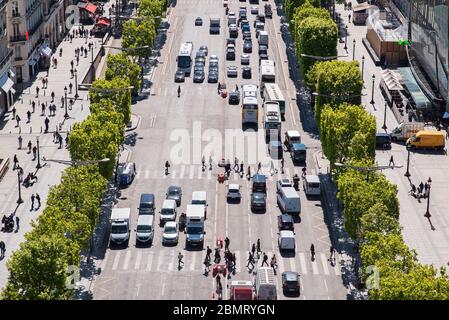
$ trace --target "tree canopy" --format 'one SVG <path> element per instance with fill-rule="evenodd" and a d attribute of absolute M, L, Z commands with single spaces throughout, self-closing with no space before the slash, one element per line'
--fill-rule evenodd
<path fill-rule="evenodd" d="M 112 80 L 116 78 L 128 79 L 130 85 L 134 87 L 133 90 L 135 92 L 140 89 L 141 83 L 140 76 L 141 70 L 139 65 L 132 62 L 126 54 L 122 52 L 118 54 L 109 54 L 107 58 L 107 66 L 105 76 L 105 80 Z"/>

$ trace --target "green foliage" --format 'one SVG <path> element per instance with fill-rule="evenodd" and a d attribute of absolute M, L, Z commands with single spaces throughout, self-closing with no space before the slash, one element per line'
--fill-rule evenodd
<path fill-rule="evenodd" d="M 364 238 L 370 233 L 375 233 L 386 236 L 391 234 L 392 235 L 400 235 L 401 231 L 401 227 L 398 220 L 394 217 L 389 214 L 388 209 L 383 203 L 375 203 L 360 219 L 360 228 L 362 237 Z"/>
<path fill-rule="evenodd" d="M 107 67 L 105 75 L 105 79 L 110 81 L 116 78 L 128 79 L 130 85 L 134 87 L 133 91 L 137 92 L 141 85 L 140 74 L 141 70 L 139 65 L 132 62 L 126 54 L 122 52 L 118 54 L 112 54 L 108 55 L 107 60 Z"/>
<path fill-rule="evenodd" d="M 375 155 L 375 144 L 376 124 L 375 117 L 367 112 L 363 107 L 345 103 L 334 109 L 329 105 L 324 106 L 321 116 L 320 131 L 320 135 L 323 151 L 326 156 L 332 164 L 336 162 L 345 162 L 349 160 L 356 160 L 371 159 L 373 162 Z"/>
<path fill-rule="evenodd" d="M 7 263 L 9 274 L 8 282 L 2 293 L 2 299 L 11 300 L 67 300 L 72 298 L 73 290 L 66 287 L 67 272 L 69 265 L 73 265 L 78 266 L 80 261 L 79 249 L 74 242 L 69 241 L 63 237 L 52 234 L 50 235 L 43 235 L 37 238 L 28 240 L 20 245 L 20 249 L 14 252 L 11 258 Z"/>
<path fill-rule="evenodd" d="M 321 117 L 321 112 L 324 105 L 328 104 L 334 108 L 345 102 L 356 105 L 361 105 L 361 94 L 363 86 L 363 82 L 361 78 L 358 62 L 350 61 L 352 62 L 332 60 L 316 63 L 312 72 L 313 76 L 309 75 L 309 79 L 315 84 L 316 90 L 319 95 L 315 97 L 315 118 L 318 124 L 320 123 Z"/>
<path fill-rule="evenodd" d="M 115 78 L 111 80 L 104 80 L 100 79 L 96 80 L 92 83 L 92 88 L 89 94 L 90 100 L 92 104 L 98 103 L 103 99 L 110 99 L 115 106 L 118 112 L 122 113 L 124 117 L 123 121 L 124 121 L 123 125 L 125 125 L 130 121 L 131 111 L 131 96 L 129 88 L 130 86 L 128 79 L 120 78 Z M 96 89 L 103 89 L 101 90 L 94 90 Z"/>
<path fill-rule="evenodd" d="M 140 49 L 130 50 L 125 51 L 131 56 L 136 57 L 149 58 L 151 55 L 151 49 L 153 45 L 156 34 L 154 18 L 147 20 L 128 20 L 123 24 L 122 45 L 125 48 L 138 48 Z M 150 46 L 147 48 L 139 48 L 139 47 Z"/>
<path fill-rule="evenodd" d="M 285 0 L 283 6 L 286 17 L 289 20 L 291 20 L 296 9 L 297 8 L 301 6 L 308 1 L 306 0 Z"/>
<path fill-rule="evenodd" d="M 139 1 L 139 5 L 138 12 L 139 16 L 152 17 L 162 16 L 163 14 L 164 9 L 166 5 L 166 1 L 164 0 L 141 0 Z"/>

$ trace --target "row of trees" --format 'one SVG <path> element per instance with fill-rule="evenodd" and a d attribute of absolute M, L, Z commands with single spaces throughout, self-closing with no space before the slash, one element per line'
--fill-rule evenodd
<path fill-rule="evenodd" d="M 449 299 L 449 279 L 444 269 L 436 270 L 432 267 L 419 264 L 416 253 L 408 248 L 401 235 L 401 228 L 399 222 L 399 202 L 397 196 L 397 186 L 390 183 L 383 174 L 367 170 L 355 170 L 354 167 L 368 167 L 375 166 L 375 144 L 376 120 L 361 105 L 361 96 L 363 85 L 358 62 L 334 61 L 319 62 L 312 58 L 302 56 L 301 54 L 329 57 L 337 55 L 337 36 L 336 27 L 327 10 L 319 8 L 319 4 L 301 0 L 285 0 L 284 4 L 302 73 L 311 89 L 316 95 L 314 106 L 315 118 L 318 124 L 323 151 L 331 164 L 331 168 L 337 183 L 339 200 L 343 202 L 345 227 L 350 237 L 358 242 L 360 250 L 362 273 L 362 281 L 366 283 L 369 290 L 370 299 Z M 346 163 L 345 169 L 334 167 L 335 162 Z"/>
<path fill-rule="evenodd" d="M 106 79 L 94 81 L 90 93 L 91 113 L 84 121 L 75 124 L 69 136 L 69 148 L 71 159 L 78 161 L 98 160 L 108 158 L 108 162 L 97 165 L 86 165 L 68 168 L 63 172 L 60 184 L 51 188 L 44 211 L 37 221 L 32 223 L 33 230 L 25 235 L 25 240 L 7 263 L 9 278 L 6 286 L 2 293 L 2 299 L 40 299 L 63 300 L 72 298 L 79 267 L 81 251 L 89 248 L 89 240 L 99 219 L 100 209 L 100 200 L 114 171 L 119 145 L 124 141 L 125 125 L 130 119 L 130 109 L 131 103 L 130 84 L 138 85 L 138 68 L 125 54 L 108 55 L 106 75 Z"/>

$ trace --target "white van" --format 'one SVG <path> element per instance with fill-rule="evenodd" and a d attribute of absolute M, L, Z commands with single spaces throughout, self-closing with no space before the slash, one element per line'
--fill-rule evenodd
<path fill-rule="evenodd" d="M 297 192 L 293 187 L 281 187 L 277 195 L 277 201 L 278 205 L 282 212 L 283 213 L 296 214 L 300 214 L 301 210 L 301 206 L 299 194 Z"/>
<path fill-rule="evenodd" d="M 145 243 L 152 242 L 154 237 L 154 215 L 139 215 L 138 218 L 136 230 L 136 241 L 141 243 Z"/>
<path fill-rule="evenodd" d="M 207 192 L 205 191 L 194 191 L 192 194 L 192 199 L 191 204 L 194 205 L 204 205 L 205 211 L 205 218 L 207 218 L 207 205 L 208 207 L 207 198 Z"/>
<path fill-rule="evenodd" d="M 164 225 L 166 221 L 176 221 L 177 212 L 177 208 L 176 201 L 172 199 L 165 199 L 163 203 L 160 213 L 160 225 Z"/>
<path fill-rule="evenodd" d="M 268 32 L 266 31 L 260 31 L 259 34 L 258 39 L 259 45 L 264 45 L 268 47 Z"/>
<path fill-rule="evenodd" d="M 306 195 L 317 196 L 319 196 L 321 192 L 320 187 L 320 181 L 318 176 L 316 175 L 306 175 L 303 181 L 304 191 Z"/>
<path fill-rule="evenodd" d="M 274 272 L 272 268 L 266 267 L 260 267 L 257 271 L 255 281 L 255 292 L 257 300 L 277 300 L 277 292 L 275 279 Z"/>

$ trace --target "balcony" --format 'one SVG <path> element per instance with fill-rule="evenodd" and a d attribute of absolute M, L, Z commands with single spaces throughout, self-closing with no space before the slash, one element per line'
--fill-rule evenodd
<path fill-rule="evenodd" d="M 25 42 L 26 40 L 26 36 L 24 35 L 19 35 L 15 36 L 11 36 L 10 38 L 10 42 L 12 43 L 21 42 Z"/>
<path fill-rule="evenodd" d="M 0 70 L 2 70 L 5 65 L 9 62 L 11 57 L 13 53 L 13 50 L 11 49 L 10 48 L 7 55 L 6 55 L 2 61 L 0 61 Z"/>

